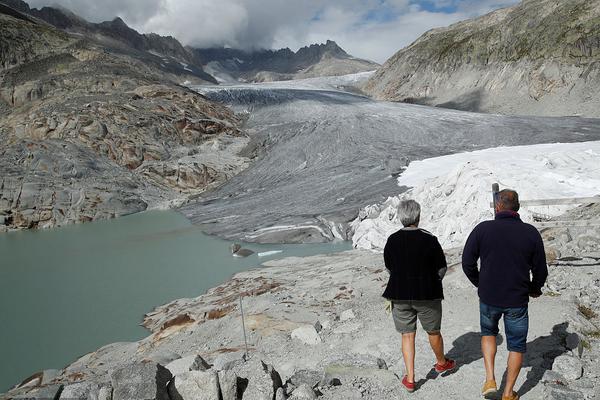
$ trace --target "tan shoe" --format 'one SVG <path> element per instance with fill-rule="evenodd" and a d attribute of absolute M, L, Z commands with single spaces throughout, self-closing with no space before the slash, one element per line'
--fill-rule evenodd
<path fill-rule="evenodd" d="M 511 395 L 509 396 L 502 396 L 502 400 L 519 400 L 519 397 L 517 393 L 513 391 Z"/>
<path fill-rule="evenodd" d="M 486 381 L 482 389 L 482 395 L 485 396 L 496 393 L 497 391 L 497 385 L 495 380 L 490 380 L 492 381 Z"/>

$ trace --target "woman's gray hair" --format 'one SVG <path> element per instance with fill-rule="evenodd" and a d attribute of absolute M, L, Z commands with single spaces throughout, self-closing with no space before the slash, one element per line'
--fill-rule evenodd
<path fill-rule="evenodd" d="M 404 200 L 399 203 L 398 208 L 397 215 L 404 227 L 412 225 L 418 225 L 420 218 L 421 207 L 416 201 L 411 199 L 412 200 Z"/>

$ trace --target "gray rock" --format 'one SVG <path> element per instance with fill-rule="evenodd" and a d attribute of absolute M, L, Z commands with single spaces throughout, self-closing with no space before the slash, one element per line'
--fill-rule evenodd
<path fill-rule="evenodd" d="M 53 369 L 43 370 L 43 377 L 42 375 L 41 385 L 47 385 L 61 374 L 62 372 L 61 370 Z"/>
<path fill-rule="evenodd" d="M 287 397 L 283 388 L 278 388 L 276 392 L 275 399 L 276 400 L 287 400 Z"/>
<path fill-rule="evenodd" d="M 290 400 L 312 400 L 317 398 L 317 396 L 313 389 L 309 386 L 305 384 L 302 384 L 291 393 Z"/>
<path fill-rule="evenodd" d="M 233 254 L 234 257 L 242 257 L 244 258 L 254 254 L 254 251 L 245 248 L 241 248 L 243 249 L 240 249 Z"/>
<path fill-rule="evenodd" d="M 112 400 L 112 389 L 110 386 L 89 382 L 79 382 L 72 384 L 66 385 L 60 395 L 59 399 L 62 400 Z"/>
<path fill-rule="evenodd" d="M 237 381 L 238 377 L 234 372 L 230 371 L 219 371 L 218 374 L 219 384 L 222 396 L 222 400 L 237 400 L 237 394 L 238 390 Z"/>
<path fill-rule="evenodd" d="M 344 322 L 352 319 L 355 319 L 356 317 L 352 309 L 348 309 L 348 310 L 343 311 L 340 316 L 340 321 Z"/>
<path fill-rule="evenodd" d="M 557 357 L 555 359 L 552 366 L 552 370 L 560 374 L 570 381 L 577 380 L 582 376 L 583 372 L 583 365 L 580 359 L 569 354 L 565 354 Z"/>
<path fill-rule="evenodd" d="M 555 371 L 551 370 L 545 370 L 543 375 L 541 379 L 541 381 L 545 383 L 559 384 L 563 384 L 567 381 L 566 380 L 562 375 Z"/>
<path fill-rule="evenodd" d="M 278 388 L 282 387 L 282 382 L 279 373 L 270 365 L 266 364 L 263 362 L 251 361 L 250 365 L 246 365 L 247 369 L 252 369 L 251 374 L 247 377 L 248 381 L 248 385 L 243 394 L 243 400 L 270 400 L 274 399 Z"/>
<path fill-rule="evenodd" d="M 113 400 L 169 400 L 169 396 L 167 392 L 167 385 L 173 375 L 162 365 L 151 362 L 130 364 L 113 371 L 110 375 L 111 382 L 113 389 Z"/>
<path fill-rule="evenodd" d="M 154 351 L 144 358 L 146 360 L 150 360 L 158 364 L 166 366 L 166 365 L 175 361 L 181 359 L 181 355 L 177 353 L 171 351 L 158 348 L 158 349 Z"/>
<path fill-rule="evenodd" d="M 315 345 L 322 342 L 321 338 L 317 332 L 314 326 L 310 325 L 305 325 L 299 327 L 295 329 L 291 332 L 291 338 L 299 340 L 304 343 L 310 345 Z"/>
<path fill-rule="evenodd" d="M 213 364 L 212 368 L 218 371 L 227 370 L 231 369 L 238 365 L 243 364 L 244 360 L 244 351 L 237 351 L 239 352 L 224 353 L 220 354 L 213 360 Z"/>
<path fill-rule="evenodd" d="M 210 369 L 210 365 L 199 355 L 191 355 L 173 361 L 169 363 L 165 366 L 171 373 L 174 377 L 188 371 L 204 371 Z"/>
<path fill-rule="evenodd" d="M 171 400 L 219 400 L 219 378 L 216 372 L 212 371 L 189 371 L 175 377 L 169 387 L 169 395 Z"/>
<path fill-rule="evenodd" d="M 11 396 L 13 400 L 14 399 L 21 399 L 42 400 L 53 399 L 57 398 L 59 393 L 63 387 L 62 385 L 48 385 L 48 386 L 37 388 L 30 391 L 25 394 L 18 394 Z"/>
<path fill-rule="evenodd" d="M 548 400 L 583 400 L 584 396 L 581 392 L 568 387 L 564 385 L 551 384 L 544 386 L 544 398 Z"/>
<path fill-rule="evenodd" d="M 294 389 L 295 389 L 303 385 L 307 385 L 311 388 L 315 388 L 321 380 L 323 375 L 322 372 L 311 370 L 298 370 L 286 381 L 285 386 L 287 393 L 292 393 Z"/>
<path fill-rule="evenodd" d="M 368 354 L 363 354 L 350 353 L 346 354 L 341 354 L 330 358 L 325 361 L 325 364 L 330 365 L 349 367 L 367 368 L 376 369 L 383 369 L 387 370 L 387 363 L 382 359 L 378 357 Z"/>

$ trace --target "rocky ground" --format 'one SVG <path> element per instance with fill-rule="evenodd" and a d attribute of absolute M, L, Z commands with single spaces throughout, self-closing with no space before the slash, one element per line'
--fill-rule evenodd
<path fill-rule="evenodd" d="M 237 155 L 249 141 L 239 130 L 241 119 L 228 109 L 210 101 L 198 94 L 173 82 L 174 78 L 128 55 L 114 53 L 81 37 L 69 35 L 30 17 L 20 18 L 1 12 L 0 45 L 3 63 L 0 67 L 0 171 L 0 230 L 53 226 L 118 216 L 157 207 L 165 207 L 222 183 L 249 165 L 249 158 Z"/>
<path fill-rule="evenodd" d="M 451 270 L 444 281 L 445 292 L 443 330 L 447 354 L 458 361 L 457 371 L 441 377 L 432 371 L 433 360 L 424 333 L 420 331 L 417 338 L 417 368 L 418 390 L 412 395 L 403 391 L 399 379 L 403 374 L 399 335 L 395 332 L 391 318 L 384 310 L 381 293 L 388 278 L 379 253 L 355 250 L 331 255 L 285 259 L 266 263 L 264 267 L 237 274 L 229 281 L 196 298 L 179 300 L 160 306 L 145 316 L 144 324 L 152 334 L 136 343 L 114 343 L 84 356 L 61 371 L 49 370 L 34 375 L 0 398 L 187 399 L 345 399 L 436 398 L 442 395 L 448 399 L 478 398 L 484 375 L 478 336 L 478 302 L 476 292 L 464 276 L 458 264 L 460 249 L 449 249 L 446 253 Z M 523 399 L 593 399 L 599 397 L 600 358 L 600 232 L 598 227 L 565 227 L 543 230 L 551 273 L 541 296 L 530 303 L 530 330 L 525 365 L 516 386 Z M 600 213 L 600 205 L 580 207 L 559 218 L 573 221 L 593 218 Z M 508 354 L 502 342 L 498 351 L 497 372 L 500 377 Z M 242 295 L 249 353 L 246 358 L 239 301 Z"/>

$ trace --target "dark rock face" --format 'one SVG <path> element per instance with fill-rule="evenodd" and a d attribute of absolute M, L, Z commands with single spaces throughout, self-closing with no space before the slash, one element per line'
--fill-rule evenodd
<path fill-rule="evenodd" d="M 600 84 L 600 0 L 555 1 L 551 0 L 527 0 L 513 7 L 499 10 L 476 19 L 461 22 L 448 27 L 429 31 L 412 44 L 394 55 L 371 78 L 364 89 L 377 98 L 473 111 L 556 116 L 577 114 L 592 117 L 600 117 L 600 100 L 598 88 Z"/>
<path fill-rule="evenodd" d="M 239 49 L 223 48 L 194 49 L 195 54 L 201 59 L 204 64 L 216 63 L 226 72 L 240 79 L 254 81 L 281 79 L 293 79 L 294 75 L 323 63 L 331 63 L 335 60 L 344 65 L 346 69 L 339 67 L 339 74 L 366 71 L 375 69 L 378 65 L 370 61 L 357 59 L 349 55 L 333 41 L 328 40 L 325 44 L 314 44 L 301 48 L 296 53 L 288 48 L 277 50 L 244 51 Z M 323 73 L 331 75 L 336 75 L 336 73 Z M 318 71 L 315 76 L 319 75 Z"/>

